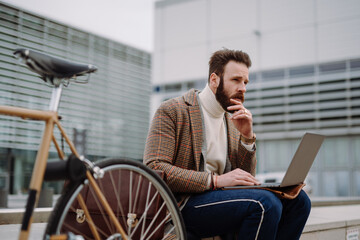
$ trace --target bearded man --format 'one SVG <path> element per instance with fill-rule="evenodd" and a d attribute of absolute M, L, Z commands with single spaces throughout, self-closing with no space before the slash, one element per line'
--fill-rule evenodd
<path fill-rule="evenodd" d="M 155 170 L 162 170 L 165 174 L 165 180 L 177 199 L 186 227 L 188 239 L 199 239 L 220 236 L 224 239 L 228 237 L 239 239 L 299 239 L 310 212 L 311 204 L 307 195 L 303 191 L 293 200 L 280 199 L 271 192 L 259 189 L 246 189 L 220 190 L 224 186 L 246 185 L 250 186 L 259 184 L 255 177 L 256 165 L 256 137 L 253 131 L 253 121 L 251 112 L 243 106 L 246 87 L 249 82 L 249 69 L 251 65 L 251 60 L 247 53 L 235 50 L 223 49 L 213 53 L 210 59 L 208 83 L 202 91 L 191 90 L 182 96 L 163 102 L 154 115 L 148 135 L 144 155 L 144 164 Z"/>

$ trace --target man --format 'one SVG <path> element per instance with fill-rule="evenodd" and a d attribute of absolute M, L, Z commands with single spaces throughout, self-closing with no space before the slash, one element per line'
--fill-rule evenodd
<path fill-rule="evenodd" d="M 235 235 L 239 239 L 299 239 L 309 214 L 311 205 L 308 197 L 302 190 L 295 200 L 280 199 L 273 193 L 265 190 L 255 189 L 218 190 L 224 186 L 246 185 L 250 186 L 259 184 L 255 177 L 256 160 L 255 155 L 256 149 L 251 112 L 243 106 L 244 96 L 249 79 L 250 58 L 246 52 L 224 49 L 216 52 L 210 57 L 208 84 L 202 91 L 191 90 L 181 97 L 168 100 L 161 105 L 155 114 L 149 131 L 144 154 L 144 161 L 150 168 L 164 171 L 166 176 L 166 182 L 178 200 L 184 220 L 189 239 L 198 239 L 216 236 L 224 236 Z"/>

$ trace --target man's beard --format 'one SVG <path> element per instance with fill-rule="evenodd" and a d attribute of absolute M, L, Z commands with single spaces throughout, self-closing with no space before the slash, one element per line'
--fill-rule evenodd
<path fill-rule="evenodd" d="M 224 85 L 223 76 L 220 77 L 220 82 L 215 94 L 217 100 L 220 104 L 224 110 L 230 113 L 233 113 L 237 110 L 232 110 L 230 111 L 226 108 L 228 107 L 236 104 L 234 104 L 230 102 L 230 99 L 233 99 L 240 100 L 243 104 L 244 100 L 244 95 L 242 92 L 238 92 L 235 94 L 229 97 L 224 88 Z"/>

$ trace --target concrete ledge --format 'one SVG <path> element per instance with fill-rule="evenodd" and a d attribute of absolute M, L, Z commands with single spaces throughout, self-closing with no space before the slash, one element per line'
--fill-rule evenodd
<path fill-rule="evenodd" d="M 312 207 L 332 206 L 355 205 L 360 204 L 360 197 L 311 197 Z"/>
<path fill-rule="evenodd" d="M 22 222 L 22 218 L 24 214 L 25 210 L 23 209 L 0 209 L 0 225 L 7 224 L 18 224 Z M 43 223 L 47 222 L 50 214 L 52 210 L 52 208 L 36 208 L 34 211 L 33 218 L 33 222 L 36 223 Z"/>
<path fill-rule="evenodd" d="M 360 238 L 347 238 L 351 233 L 359 236 L 360 228 L 360 204 L 355 204 L 353 205 L 349 205 L 318 207 L 313 207 L 309 218 L 300 240 L 323 240 L 356 239 L 360 239 Z M 20 224 L 24 213 L 24 209 L 0 209 L 0 225 L 10 224 Z M 46 223 L 53 208 L 36 208 L 34 212 L 33 219 L 33 223 Z"/>
<path fill-rule="evenodd" d="M 350 232 L 359 233 L 360 229 L 360 204 L 356 205 L 331 206 L 327 207 L 316 207 L 312 209 L 311 213 L 302 235 L 301 240 L 324 239 L 331 240 L 348 239 L 347 236 Z"/>

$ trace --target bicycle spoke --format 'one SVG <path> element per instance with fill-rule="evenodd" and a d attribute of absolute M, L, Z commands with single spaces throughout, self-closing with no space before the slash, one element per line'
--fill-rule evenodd
<path fill-rule="evenodd" d="M 164 232 L 166 233 L 162 239 L 163 240 L 168 239 L 169 236 L 170 238 L 171 233 L 172 235 L 175 230 L 175 226 L 173 226 L 168 230 Z"/>
<path fill-rule="evenodd" d="M 144 234 L 145 237 L 150 230 L 152 226 L 155 222 L 155 221 L 159 215 L 162 209 L 164 208 L 165 204 L 166 203 L 163 203 L 160 208 L 157 212 L 153 219 L 152 220 L 148 227 L 148 229 Z M 158 228 L 162 226 L 162 224 L 164 224 L 166 220 L 166 217 L 157 227 L 148 238 L 149 238 L 155 233 Z"/>
<path fill-rule="evenodd" d="M 89 225 L 90 225 L 94 226 L 99 233 L 105 236 L 107 234 L 101 230 L 103 229 L 101 229 L 95 225 L 93 221 L 89 221 L 86 217 L 85 219 L 85 222 Z M 74 229 L 71 232 L 80 234 L 81 236 L 81 231 L 80 231 L 72 226 L 68 224 L 65 223 L 64 226 L 68 226 L 66 227 L 69 228 Z M 71 207 L 70 210 L 75 213 L 76 213 L 76 209 L 73 207 Z"/>
<path fill-rule="evenodd" d="M 113 174 L 112 172 L 109 172 L 110 177 L 111 181 L 114 191 L 117 202 L 117 209 L 116 207 L 117 216 L 122 216 L 123 223 L 126 224 L 126 220 L 124 211 L 121 203 L 120 198 L 119 188 L 115 186 L 121 186 L 121 181 L 120 183 L 121 175 L 121 170 L 118 170 L 117 172 L 119 176 L 118 181 L 118 185 L 116 185 Z M 120 213 L 119 215 L 119 211 L 120 209 Z M 120 222 L 120 219 L 119 220 Z"/>
<path fill-rule="evenodd" d="M 129 182 L 129 210 L 128 215 L 131 211 L 132 213 L 132 191 L 133 179 L 132 174 L 133 176 L 133 171 L 130 171 Z M 131 236 L 131 224 L 126 224 L 128 225 L 128 229 L 127 234 Z"/>
<path fill-rule="evenodd" d="M 136 208 L 137 210 L 137 203 L 139 198 L 139 194 L 142 181 L 142 175 L 140 175 L 138 181 L 137 188 L 135 196 L 134 209 L 132 210 L 134 213 Z"/>
<path fill-rule="evenodd" d="M 86 239 L 93 239 L 89 228 L 92 224 L 102 239 L 125 239 L 119 233 L 118 227 L 115 227 L 119 222 L 125 233 L 129 239 L 153 240 L 164 239 L 168 237 L 174 237 L 173 239 L 184 240 L 183 223 L 176 203 L 165 183 L 159 180 L 159 176 L 141 163 L 127 160 L 107 160 L 99 163 L 99 167 L 104 169 L 105 175 L 101 178 L 96 180 L 99 189 L 95 189 L 89 185 L 90 180 L 85 182 L 83 187 L 81 183 L 75 187 L 69 184 L 66 194 L 61 196 L 60 202 L 56 206 L 56 214 L 49 221 L 49 226 L 46 232 L 50 234 L 72 232 L 77 235 L 81 235 Z M 88 208 L 93 222 L 85 218 L 83 224 L 77 220 L 78 208 L 78 203 L 75 196 L 79 194 L 86 200 L 84 208 Z M 100 190 L 109 203 L 110 210 L 112 209 L 116 219 L 110 216 L 107 210 L 104 208 L 102 199 L 98 198 L 97 190 Z M 170 222 L 174 226 L 169 226 Z"/>
<path fill-rule="evenodd" d="M 150 202 L 146 207 L 144 211 L 144 213 L 147 213 L 157 197 L 158 193 L 157 191 L 152 198 Z M 138 225 L 135 227 L 134 232 L 135 232 L 140 224 L 140 223 L 142 220 L 144 224 L 146 220 L 146 214 L 143 214 L 139 220 Z M 147 228 L 146 232 L 144 234 L 142 231 L 142 236 L 145 236 L 147 232 L 147 230 L 148 232 L 151 226 L 149 225 Z M 131 236 L 130 233 L 129 235 Z M 151 185 L 150 183 L 149 185 Z"/>
<path fill-rule="evenodd" d="M 147 194 L 145 206 L 148 206 L 149 204 L 149 200 L 150 196 L 151 186 L 152 185 L 149 181 Z M 141 232 L 142 236 L 144 234 L 145 226 L 145 221 L 143 221 Z M 146 212 L 145 210 L 143 215 L 146 220 L 147 212 L 147 210 Z"/>
<path fill-rule="evenodd" d="M 110 221 L 107 217 L 107 213 L 106 215 L 105 212 L 93 189 L 90 186 L 89 191 L 90 191 L 97 206 L 101 213 L 101 215 L 103 219 L 104 220 L 106 225 L 110 231 L 110 233 L 112 229 L 111 228 L 109 220 Z M 106 236 L 106 234 L 103 235 Z"/>

